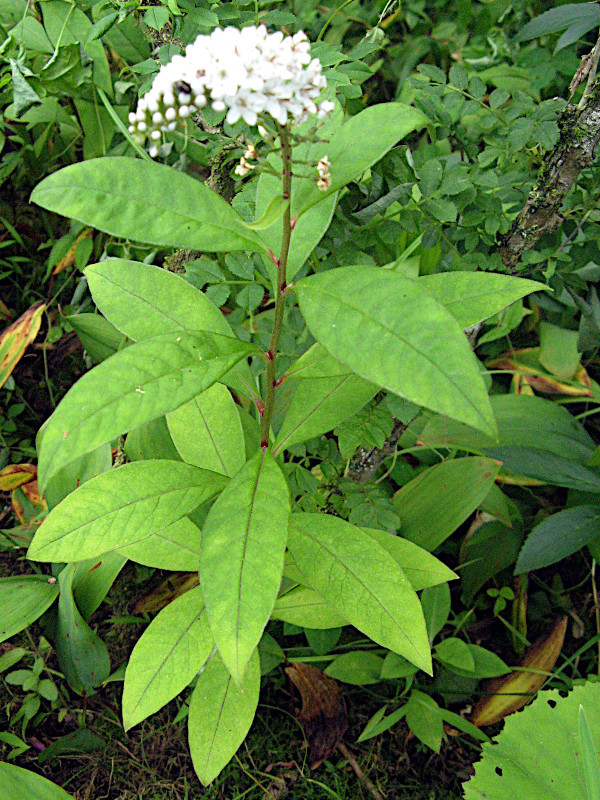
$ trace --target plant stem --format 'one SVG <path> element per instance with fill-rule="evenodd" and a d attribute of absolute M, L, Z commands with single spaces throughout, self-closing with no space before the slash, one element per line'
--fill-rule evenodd
<path fill-rule="evenodd" d="M 280 255 L 277 261 L 277 271 L 274 326 L 267 358 L 265 407 L 261 422 L 261 445 L 264 449 L 268 446 L 270 425 L 274 407 L 275 395 L 275 365 L 281 333 L 285 306 L 286 270 L 292 231 L 291 218 L 291 208 L 289 202 L 283 216 L 283 234 Z M 291 196 L 292 170 L 291 158 L 292 152 L 287 127 L 280 128 L 281 154 L 283 164 L 282 177 L 282 191 L 284 200 L 289 200 Z"/>

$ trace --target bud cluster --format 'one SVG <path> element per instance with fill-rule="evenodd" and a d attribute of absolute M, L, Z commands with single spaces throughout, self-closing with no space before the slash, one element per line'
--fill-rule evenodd
<path fill-rule="evenodd" d="M 157 144 L 164 132 L 174 130 L 178 122 L 209 104 L 215 111 L 227 111 L 227 122 L 233 124 L 242 118 L 250 127 L 256 125 L 260 114 L 269 115 L 282 126 L 290 122 L 301 123 L 313 114 L 322 120 L 333 108 L 333 103 L 325 100 L 317 106 L 315 102 L 327 84 L 319 60 L 310 56 L 310 44 L 303 31 L 289 37 L 280 32 L 269 34 L 265 26 L 216 29 L 209 35 L 201 35 L 186 48 L 185 55 L 175 55 L 171 61 L 160 69 L 151 88 L 140 100 L 136 111 L 129 115 L 129 131 L 142 143 L 149 135 L 153 143 L 150 154 L 157 155 Z"/>

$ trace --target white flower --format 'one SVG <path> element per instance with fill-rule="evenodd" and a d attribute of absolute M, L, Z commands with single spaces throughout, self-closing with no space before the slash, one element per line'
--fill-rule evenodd
<path fill-rule="evenodd" d="M 235 169 L 235 174 L 243 177 L 250 173 L 257 166 L 249 162 L 245 156 L 242 156 L 239 163 Z"/>
<path fill-rule="evenodd" d="M 326 177 L 322 177 L 317 180 L 317 186 L 319 190 L 324 192 L 328 190 L 331 186 L 331 176 L 329 175 Z"/>
<path fill-rule="evenodd" d="M 251 141 L 246 141 L 246 149 L 244 153 L 244 158 L 250 160 L 256 160 L 258 157 L 258 152 L 255 146 Z"/>
<path fill-rule="evenodd" d="M 327 156 L 324 156 L 317 164 L 317 170 L 320 177 L 322 178 L 326 177 L 330 175 L 330 169 L 331 165 L 329 160 Z"/>
<path fill-rule="evenodd" d="M 201 35 L 186 48 L 185 56 L 177 55 L 159 71 L 150 90 L 140 99 L 137 110 L 129 115 L 129 131 L 142 143 L 149 134 L 155 142 L 160 138 L 152 134 L 171 130 L 175 120 L 182 120 L 209 103 L 215 111 L 227 111 L 227 123 L 233 124 L 242 118 L 250 127 L 256 125 L 261 115 L 269 115 L 281 125 L 304 122 L 312 114 L 321 120 L 334 109 L 331 101 L 316 102 L 327 85 L 319 60 L 310 57 L 310 44 L 303 31 L 289 37 L 280 32 L 269 34 L 265 26 L 216 29 L 209 35 Z"/>

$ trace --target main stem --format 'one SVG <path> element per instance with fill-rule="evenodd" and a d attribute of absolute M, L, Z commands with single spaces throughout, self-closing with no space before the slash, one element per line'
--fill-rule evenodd
<path fill-rule="evenodd" d="M 288 201 L 283 217 L 283 234 L 280 255 L 277 261 L 277 271 L 274 325 L 268 353 L 268 359 L 266 375 L 266 393 L 264 410 L 261 422 L 261 447 L 268 448 L 270 427 L 275 401 L 275 367 L 282 327 L 285 305 L 286 271 L 292 231 L 291 218 L 291 207 Z M 282 173 L 282 191 L 284 200 L 289 201 L 291 196 L 292 170 L 292 153 L 287 127 L 280 128 L 281 154 L 283 166 Z"/>

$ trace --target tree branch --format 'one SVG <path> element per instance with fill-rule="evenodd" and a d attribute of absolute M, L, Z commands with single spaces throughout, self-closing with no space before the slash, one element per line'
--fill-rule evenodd
<path fill-rule="evenodd" d="M 504 238 L 500 252 L 505 266 L 514 271 L 525 251 L 533 247 L 542 235 L 555 229 L 564 221 L 559 211 L 562 203 L 581 171 L 592 164 L 595 150 L 600 140 L 600 80 L 597 79 L 586 87 L 584 107 L 567 106 L 559 122 L 560 138 L 553 150 L 548 153 L 538 174 L 537 183 L 531 192 L 525 205 L 514 222 L 511 230 Z M 600 51 L 600 46 L 593 50 L 594 58 Z"/>

